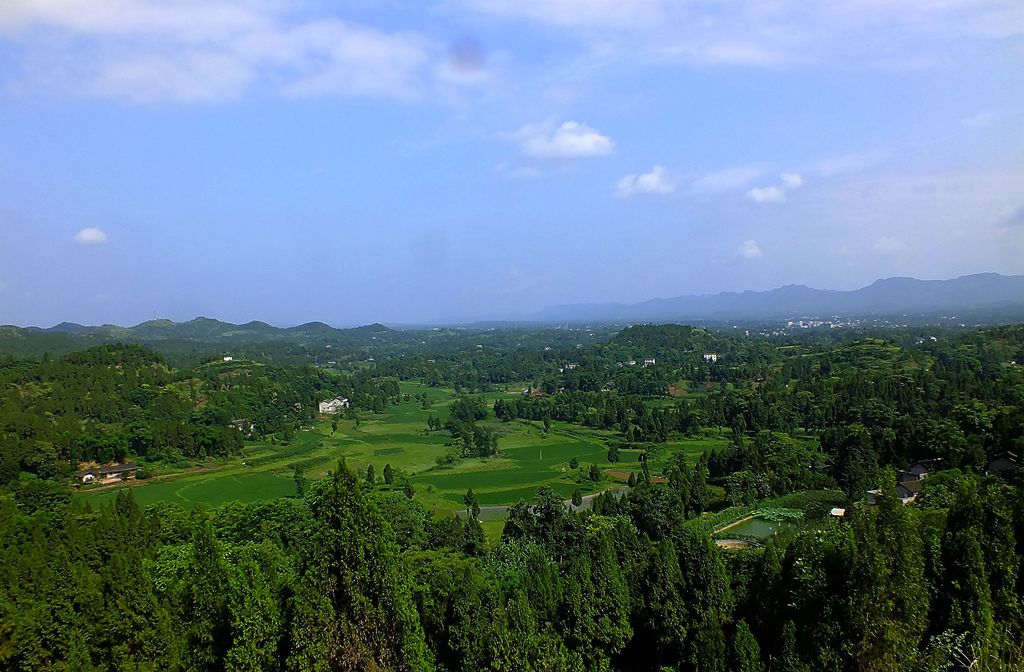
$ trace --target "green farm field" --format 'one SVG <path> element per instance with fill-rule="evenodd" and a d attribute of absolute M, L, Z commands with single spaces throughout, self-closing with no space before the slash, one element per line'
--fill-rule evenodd
<path fill-rule="evenodd" d="M 389 407 L 385 413 L 360 415 L 360 422 L 341 418 L 334 433 L 329 420 L 300 431 L 288 445 L 255 442 L 247 445 L 245 457 L 211 463 L 199 469 L 165 475 L 129 485 L 82 491 L 77 496 L 95 504 L 112 500 L 119 488 L 131 487 L 140 506 L 166 500 L 188 506 L 200 504 L 215 506 L 231 501 L 247 502 L 294 495 L 293 470 L 298 465 L 309 479 L 321 477 L 342 459 L 361 474 L 372 464 L 379 479 L 386 464 L 410 477 L 418 498 L 438 514 L 448 514 L 463 509 L 463 494 L 472 487 L 481 506 L 501 506 L 532 499 L 537 488 L 547 484 L 568 500 L 577 487 L 586 495 L 618 484 L 612 477 L 596 484 L 584 477 L 591 463 L 616 472 L 639 472 L 639 451 L 622 451 L 618 464 L 607 463 L 607 446 L 616 434 L 556 421 L 546 435 L 540 423 L 520 420 L 502 423 L 492 417 L 482 423 L 499 433 L 500 456 L 486 459 L 465 459 L 450 467 L 439 468 L 435 460 L 446 452 L 447 432 L 425 432 L 427 416 L 448 417 L 448 404 L 456 397 L 454 390 L 407 382 L 401 384 L 402 394 L 427 394 L 427 409 L 414 399 Z M 684 451 L 692 463 L 703 451 L 726 446 L 725 438 L 711 437 L 667 443 L 652 455 L 652 472 L 657 473 L 673 452 Z M 513 397 L 522 386 L 511 386 L 504 393 L 484 395 L 490 405 L 498 396 Z M 580 465 L 575 471 L 569 465 L 574 457 Z"/>

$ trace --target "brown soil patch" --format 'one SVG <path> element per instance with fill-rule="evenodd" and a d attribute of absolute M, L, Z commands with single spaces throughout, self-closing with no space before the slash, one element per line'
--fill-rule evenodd
<path fill-rule="evenodd" d="M 725 550 L 742 550 L 751 547 L 752 545 L 749 541 L 738 539 L 720 539 L 715 541 L 716 546 Z"/>

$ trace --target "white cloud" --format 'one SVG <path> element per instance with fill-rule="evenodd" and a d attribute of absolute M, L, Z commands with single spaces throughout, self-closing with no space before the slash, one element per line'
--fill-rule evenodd
<path fill-rule="evenodd" d="M 801 175 L 794 173 L 781 173 L 780 178 L 781 184 L 762 187 L 757 187 L 750 189 L 747 193 L 747 197 L 757 203 L 783 203 L 786 199 L 787 193 L 798 188 L 803 185 L 803 179 Z"/>
<path fill-rule="evenodd" d="M 774 186 L 756 187 L 751 189 L 747 192 L 747 196 L 756 203 L 781 203 L 785 201 L 785 191 L 784 187 Z"/>
<path fill-rule="evenodd" d="M 889 256 L 899 254 L 907 249 L 907 245 L 897 238 L 892 236 L 881 236 L 875 242 L 873 246 L 874 251 L 879 254 Z"/>
<path fill-rule="evenodd" d="M 740 245 L 739 250 L 740 255 L 747 259 L 752 259 L 759 258 L 763 256 L 762 250 L 759 244 L 753 240 L 746 240 Z"/>
<path fill-rule="evenodd" d="M 82 229 L 75 235 L 73 240 L 78 244 L 85 245 L 100 245 L 108 242 L 108 236 L 102 229 L 94 227 L 87 227 Z"/>
<path fill-rule="evenodd" d="M 641 174 L 629 174 L 620 179 L 617 183 L 615 192 L 617 196 L 624 198 L 640 194 L 666 195 L 676 191 L 676 182 L 661 165 L 655 165 L 650 172 Z"/>
<path fill-rule="evenodd" d="M 472 86 L 488 79 L 480 59 L 472 71 L 441 46 L 416 33 L 380 30 L 329 17 L 311 17 L 287 3 L 234 0 L 48 0 L 8 0 L 0 5 L 0 35 L 32 83 L 78 94 L 120 98 L 138 102 L 231 100 L 258 89 L 283 96 L 362 96 L 408 100 L 425 96 L 441 86 Z"/>
<path fill-rule="evenodd" d="M 786 189 L 796 189 L 803 185 L 803 179 L 801 175 L 794 173 L 782 173 L 780 176 L 781 181 Z"/>
<path fill-rule="evenodd" d="M 566 121 L 556 128 L 548 123 L 526 125 L 507 137 L 518 142 L 523 153 L 534 158 L 553 159 L 582 158 L 604 156 L 613 153 L 615 144 L 612 139 L 585 124 L 574 121 Z"/>

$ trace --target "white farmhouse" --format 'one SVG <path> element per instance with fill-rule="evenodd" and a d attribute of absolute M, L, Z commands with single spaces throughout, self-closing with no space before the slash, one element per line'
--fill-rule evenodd
<path fill-rule="evenodd" d="M 703 355 L 704 361 L 711 363 L 716 363 L 719 358 L 719 354 L 712 352 L 708 352 Z"/>
<path fill-rule="evenodd" d="M 336 398 L 319 402 L 319 414 L 333 414 L 339 412 L 341 409 L 349 407 L 349 401 L 347 398 L 337 397 Z"/>

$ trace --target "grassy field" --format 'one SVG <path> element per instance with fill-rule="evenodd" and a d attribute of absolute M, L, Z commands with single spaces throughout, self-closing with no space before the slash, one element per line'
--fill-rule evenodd
<path fill-rule="evenodd" d="M 361 414 L 358 426 L 353 420 L 340 420 L 333 435 L 329 420 L 302 431 L 287 445 L 256 442 L 247 445 L 245 456 L 121 487 L 132 487 L 141 506 L 160 501 L 173 501 L 189 507 L 201 503 L 214 506 L 230 501 L 248 502 L 294 494 L 293 469 L 297 464 L 310 479 L 321 477 L 343 457 L 352 468 L 362 473 L 372 463 L 379 479 L 386 463 L 409 476 L 419 498 L 437 513 L 450 513 L 463 508 L 462 499 L 468 487 L 474 489 L 482 506 L 509 505 L 532 498 L 538 486 L 549 485 L 567 499 L 577 487 L 585 494 L 612 486 L 612 480 L 595 483 L 584 478 L 590 464 L 625 472 L 639 472 L 638 451 L 624 451 L 615 466 L 607 462 L 607 443 L 616 434 L 555 421 L 547 435 L 539 422 L 517 421 L 502 423 L 492 418 L 483 422 L 499 433 L 500 456 L 487 459 L 465 459 L 448 468 L 439 468 L 435 460 L 446 452 L 447 431 L 425 433 L 427 415 L 446 417 L 455 391 L 408 382 L 402 384 L 402 393 L 428 395 L 427 409 L 414 400 L 397 405 L 380 414 Z M 692 463 L 705 450 L 724 447 L 728 441 L 715 435 L 699 439 L 674 441 L 659 447 L 652 457 L 652 471 L 656 474 L 674 451 L 684 451 Z M 94 503 L 109 501 L 116 495 L 116 488 L 81 491 L 78 496 Z M 522 386 L 511 386 L 499 396 L 514 396 Z M 574 457 L 580 465 L 574 472 L 569 465 Z M 486 399 L 491 402 L 500 395 L 491 393 Z"/>

